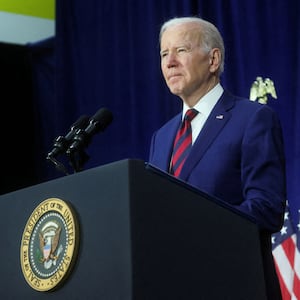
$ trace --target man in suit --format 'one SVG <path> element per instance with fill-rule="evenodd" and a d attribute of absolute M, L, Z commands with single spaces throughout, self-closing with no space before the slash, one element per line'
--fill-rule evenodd
<path fill-rule="evenodd" d="M 176 177 L 240 210 L 253 218 L 261 230 L 264 249 L 264 261 L 267 274 L 266 278 L 268 289 L 269 299 L 280 299 L 280 294 L 271 254 L 270 234 L 279 230 L 282 225 L 286 198 L 285 181 L 284 148 L 280 123 L 277 116 L 270 107 L 232 95 L 224 90 L 220 82 L 220 76 L 224 68 L 224 47 L 223 40 L 217 28 L 212 24 L 201 18 L 173 18 L 162 25 L 160 36 L 161 69 L 167 85 L 172 93 L 180 97 L 183 102 L 182 112 L 169 121 L 153 135 L 151 143 L 149 163 L 167 172 L 173 173 L 173 149 L 175 136 L 187 110 L 191 108 L 195 109 L 198 113 L 191 122 L 192 138 L 192 146 L 188 155 L 185 159 L 180 172 Z"/>

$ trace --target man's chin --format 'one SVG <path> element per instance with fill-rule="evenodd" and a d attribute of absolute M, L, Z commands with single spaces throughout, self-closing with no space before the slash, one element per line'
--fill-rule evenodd
<path fill-rule="evenodd" d="M 178 96 L 182 93 L 182 89 L 177 86 L 169 86 L 169 89 L 171 93 Z"/>

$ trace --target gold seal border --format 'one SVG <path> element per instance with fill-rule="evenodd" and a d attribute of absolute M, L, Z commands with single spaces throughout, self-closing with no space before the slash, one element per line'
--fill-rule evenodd
<path fill-rule="evenodd" d="M 28 284 L 34 289 L 41 292 L 55 289 L 66 280 L 74 264 L 78 252 L 79 240 L 78 224 L 73 208 L 64 201 L 58 198 L 48 198 L 39 204 L 34 210 L 28 220 L 24 229 L 21 242 L 20 253 L 21 268 L 24 276 Z M 29 248 L 30 246 L 31 237 L 36 225 L 42 217 L 51 212 L 57 212 L 63 217 L 68 231 L 67 233 L 69 237 L 64 256 L 62 260 L 61 266 L 53 275 L 46 279 L 38 277 L 34 272 L 31 267 Z"/>

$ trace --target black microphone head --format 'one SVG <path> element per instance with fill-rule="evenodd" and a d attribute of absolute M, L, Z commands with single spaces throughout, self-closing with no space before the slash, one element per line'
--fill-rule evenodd
<path fill-rule="evenodd" d="M 86 128 L 86 127 L 89 123 L 89 117 L 87 115 L 83 115 L 79 117 L 78 120 L 73 123 L 71 127 L 71 131 L 65 136 L 65 138 L 68 143 L 72 142 L 72 140 L 74 137 L 78 129 L 82 129 Z"/>
<path fill-rule="evenodd" d="M 78 120 L 73 123 L 71 127 L 72 130 L 77 129 L 83 129 L 88 125 L 89 121 L 89 117 L 87 115 L 84 115 L 80 116 Z"/>
<path fill-rule="evenodd" d="M 100 108 L 95 114 L 95 115 L 90 118 L 90 124 L 91 122 L 94 126 L 93 134 L 94 133 L 98 133 L 96 132 L 102 131 L 111 123 L 113 119 L 113 115 L 111 111 L 106 108 Z"/>
<path fill-rule="evenodd" d="M 112 112 L 106 108 L 100 108 L 95 114 L 95 115 L 90 118 L 89 125 L 84 129 L 86 130 L 78 130 L 75 135 L 73 141 L 69 147 L 67 151 L 67 155 L 72 155 L 77 151 L 81 150 L 82 148 L 87 147 L 91 140 L 93 135 L 99 132 L 100 131 L 102 131 L 112 122 L 113 118 Z"/>

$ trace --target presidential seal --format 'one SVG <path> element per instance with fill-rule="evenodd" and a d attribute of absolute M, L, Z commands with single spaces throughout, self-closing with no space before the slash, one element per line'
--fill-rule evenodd
<path fill-rule="evenodd" d="M 23 233 L 21 242 L 20 253 L 21 266 L 23 274 L 28 284 L 34 289 L 38 291 L 49 291 L 58 287 L 68 276 L 75 261 L 78 250 L 78 224 L 74 212 L 68 204 L 62 200 L 57 198 L 49 198 L 38 205 L 32 213 L 28 220 Z"/>

